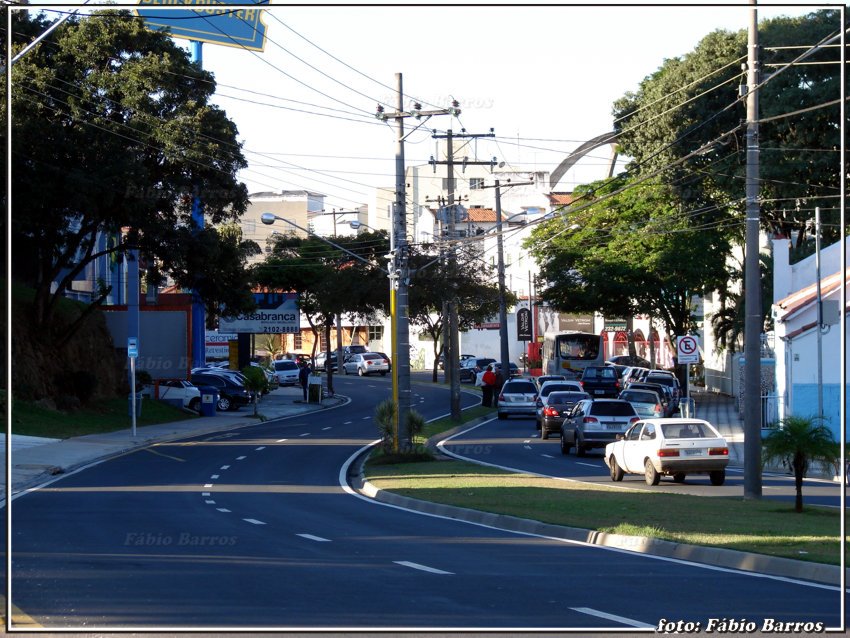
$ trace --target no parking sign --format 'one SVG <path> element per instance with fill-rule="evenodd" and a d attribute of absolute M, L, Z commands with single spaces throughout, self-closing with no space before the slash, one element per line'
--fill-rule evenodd
<path fill-rule="evenodd" d="M 679 364 L 695 364 L 699 363 L 700 358 L 697 338 L 693 335 L 677 336 L 677 359 Z"/>

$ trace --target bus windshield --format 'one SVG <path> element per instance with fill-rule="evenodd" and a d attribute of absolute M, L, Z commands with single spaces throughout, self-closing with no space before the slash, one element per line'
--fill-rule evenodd
<path fill-rule="evenodd" d="M 597 360 L 600 356 L 600 339 L 598 335 L 586 334 L 563 334 L 556 337 L 556 346 L 558 357 L 564 360 Z"/>

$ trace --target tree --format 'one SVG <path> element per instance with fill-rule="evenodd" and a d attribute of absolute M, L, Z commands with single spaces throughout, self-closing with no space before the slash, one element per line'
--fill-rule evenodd
<path fill-rule="evenodd" d="M 789 462 L 794 472 L 796 493 L 795 502 L 795 512 L 802 512 L 803 508 L 802 485 L 811 462 L 835 463 L 837 449 L 835 441 L 831 432 L 819 417 L 804 417 L 791 415 L 782 419 L 778 427 L 762 440 L 762 452 L 764 462 L 778 461 Z"/>
<path fill-rule="evenodd" d="M 437 383 L 439 354 L 442 350 L 443 338 L 443 302 L 448 299 L 447 293 L 454 292 L 458 300 L 458 318 L 459 330 L 469 330 L 477 324 L 493 318 L 499 311 L 499 288 L 494 282 L 494 268 L 485 262 L 476 248 L 458 250 L 456 271 L 447 265 L 435 263 L 436 247 L 426 244 L 420 252 L 411 255 L 410 264 L 413 274 L 409 291 L 409 322 L 423 329 L 431 338 L 434 350 L 434 366 L 432 372 L 432 380 Z M 516 296 L 508 290 L 505 303 L 510 307 L 516 304 Z"/>
<path fill-rule="evenodd" d="M 127 11 L 108 10 L 69 19 L 12 68 L 12 207 L 13 277 L 36 288 L 33 322 L 43 330 L 44 338 L 58 339 L 48 331 L 58 298 L 90 263 L 106 254 L 122 260 L 131 249 L 138 249 L 147 265 L 149 282 L 168 274 L 179 286 L 197 289 L 210 308 L 222 306 L 235 313 L 253 304 L 244 275 L 244 257 L 259 248 L 214 225 L 236 220 L 247 207 L 247 190 L 235 175 L 247 165 L 238 142 L 236 126 L 222 110 L 208 102 L 215 91 L 214 77 L 189 60 L 188 54 L 163 33 L 148 30 Z M 209 227 L 198 233 L 190 214 L 194 195 L 198 195 Z M 32 22 L 25 12 L 15 12 L 16 32 L 33 32 Z M 110 289 L 102 287 L 91 308 L 103 302 Z M 28 41 L 25 37 L 14 44 L 17 51 Z M 2 103 L 4 122 L 6 99 L 4 85 Z"/>
<path fill-rule="evenodd" d="M 389 240 L 385 231 L 360 233 L 357 237 L 334 237 L 334 243 L 350 252 L 345 252 L 314 236 L 302 238 L 290 233 L 278 236 L 270 255 L 253 269 L 254 279 L 268 289 L 299 292 L 299 308 L 306 316 L 316 337 L 320 327 L 324 332 L 326 341 L 330 344 L 330 333 L 337 317 L 344 313 L 356 316 L 369 317 L 378 311 L 385 312 L 389 311 L 389 286 L 386 274 L 381 268 L 382 258 L 389 250 Z M 333 393 L 333 373 L 331 367 L 327 365 L 328 389 Z M 314 339 L 313 359 L 319 339 Z"/>
<path fill-rule="evenodd" d="M 249 365 L 244 367 L 241 372 L 246 378 L 245 384 L 247 389 L 254 393 L 253 404 L 253 415 L 256 417 L 258 413 L 258 404 L 261 394 L 268 392 L 269 386 L 268 379 L 262 368 L 258 366 Z"/>

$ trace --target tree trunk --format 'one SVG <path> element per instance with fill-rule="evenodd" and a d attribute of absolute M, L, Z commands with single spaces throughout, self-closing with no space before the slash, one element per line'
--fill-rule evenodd
<path fill-rule="evenodd" d="M 331 328 L 333 323 L 332 319 L 326 320 L 324 326 L 326 343 L 328 344 L 327 357 L 325 360 L 326 364 L 325 364 L 327 379 L 327 386 L 328 392 L 332 395 L 334 394 L 333 377 L 333 367 L 330 362 L 330 354 L 331 356 L 330 344 Z M 341 370 L 342 366 L 342 361 L 337 361 L 338 370 Z"/>
<path fill-rule="evenodd" d="M 796 492 L 795 497 L 795 511 L 799 513 L 803 512 L 803 497 L 802 493 L 803 481 L 805 473 L 805 459 L 799 453 L 794 456 L 793 464 L 795 479 L 795 488 Z"/>

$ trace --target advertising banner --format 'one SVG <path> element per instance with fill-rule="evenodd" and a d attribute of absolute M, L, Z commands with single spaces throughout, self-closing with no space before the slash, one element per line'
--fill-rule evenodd
<path fill-rule="evenodd" d="M 222 317 L 219 322 L 219 332 L 261 334 L 300 334 L 300 313 L 298 307 L 298 293 L 254 293 L 257 309 L 250 313 L 233 317 Z"/>

